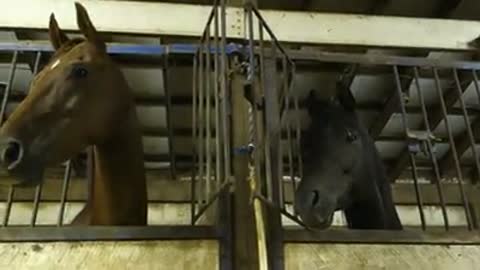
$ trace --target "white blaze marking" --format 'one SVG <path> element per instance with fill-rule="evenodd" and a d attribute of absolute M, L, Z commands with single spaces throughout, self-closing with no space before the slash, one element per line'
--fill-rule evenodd
<path fill-rule="evenodd" d="M 67 100 L 67 101 L 65 105 L 65 109 L 70 110 L 74 108 L 74 107 L 78 101 L 78 97 L 79 96 L 75 95 L 71 97 Z"/>
<path fill-rule="evenodd" d="M 60 59 L 57 59 L 52 65 L 50 68 L 51 70 L 55 68 L 57 65 L 58 67 L 59 62 L 60 64 Z"/>

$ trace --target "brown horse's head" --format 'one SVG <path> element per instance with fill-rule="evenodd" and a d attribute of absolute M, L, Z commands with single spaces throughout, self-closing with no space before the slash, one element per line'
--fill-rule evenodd
<path fill-rule="evenodd" d="M 44 168 L 65 161 L 83 150 L 89 145 L 100 144 L 106 140 L 110 134 L 119 128 L 118 120 L 131 105 L 132 100 L 121 71 L 107 55 L 105 43 L 101 40 L 86 11 L 82 5 L 75 3 L 78 27 L 86 39 L 69 39 L 59 27 L 53 14 L 50 18 L 49 29 L 50 40 L 56 51 L 47 65 L 33 78 L 28 95 L 13 112 L 0 130 L 0 158 L 1 164 L 15 180 L 11 184 L 32 185 L 42 182 Z"/>

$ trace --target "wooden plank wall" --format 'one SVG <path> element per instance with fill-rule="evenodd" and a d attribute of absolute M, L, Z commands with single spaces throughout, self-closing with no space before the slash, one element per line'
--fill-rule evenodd
<path fill-rule="evenodd" d="M 350 245 L 344 244 L 287 244 L 285 247 L 285 254 L 286 270 L 320 269 L 325 270 L 378 270 L 382 269 L 389 270 L 415 270 L 419 269 L 424 270 L 472 270 L 479 269 L 480 263 L 480 246 L 453 246 L 401 245 L 375 245 L 371 244 L 367 245 L 354 244 Z"/>
<path fill-rule="evenodd" d="M 218 262 L 218 242 L 211 240 L 198 240 L 192 241 L 183 240 L 181 241 L 135 241 L 113 242 L 82 242 L 28 243 L 8 243 L 0 244 L 0 269 L 14 269 L 18 270 L 29 269 L 87 269 L 91 270 L 98 269 L 129 269 L 184 270 L 212 270 L 219 269 Z"/>

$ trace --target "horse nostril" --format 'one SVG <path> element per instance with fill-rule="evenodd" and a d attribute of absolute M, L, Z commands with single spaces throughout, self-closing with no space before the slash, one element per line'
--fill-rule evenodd
<path fill-rule="evenodd" d="M 312 206 L 313 207 L 314 207 L 318 204 L 319 200 L 319 192 L 316 190 L 315 190 L 311 193 L 313 193 Z"/>
<path fill-rule="evenodd" d="M 2 153 L 2 161 L 7 167 L 10 170 L 14 168 L 19 164 L 23 156 L 23 148 L 20 142 L 16 141 L 17 140 L 13 140 L 9 142 L 8 142 L 5 148 Z"/>

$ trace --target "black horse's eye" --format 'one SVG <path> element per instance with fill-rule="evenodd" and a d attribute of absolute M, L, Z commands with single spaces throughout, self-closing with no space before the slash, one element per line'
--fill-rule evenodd
<path fill-rule="evenodd" d="M 348 142 L 352 142 L 357 140 L 358 138 L 358 136 L 356 132 L 355 131 L 347 130 L 346 138 Z"/>
<path fill-rule="evenodd" d="M 72 76 L 79 79 L 84 78 L 88 75 L 88 71 L 85 67 L 81 66 L 75 66 L 72 71 Z"/>

